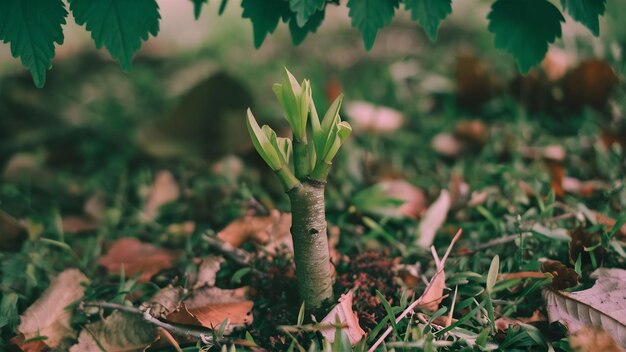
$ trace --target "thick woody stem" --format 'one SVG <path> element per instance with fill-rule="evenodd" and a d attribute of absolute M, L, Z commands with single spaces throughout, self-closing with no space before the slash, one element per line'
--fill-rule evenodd
<path fill-rule="evenodd" d="M 327 235 L 327 226 L 325 216 L 324 191 L 325 184 L 308 180 L 287 193 L 291 201 L 292 219 L 292 226 L 291 231 L 294 248 L 294 253 L 300 296 L 309 308 L 315 309 L 320 307 L 324 301 L 332 299 L 333 294 L 329 249 Z"/>

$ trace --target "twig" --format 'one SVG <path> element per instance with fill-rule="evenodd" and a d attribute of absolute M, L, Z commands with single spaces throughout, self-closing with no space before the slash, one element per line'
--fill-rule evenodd
<path fill-rule="evenodd" d="M 104 309 L 111 309 L 137 315 L 141 315 L 143 319 L 151 324 L 162 328 L 175 335 L 186 337 L 196 338 L 205 343 L 212 342 L 211 330 L 202 328 L 176 324 L 163 321 L 150 315 L 149 312 L 144 312 L 137 308 L 132 306 L 128 306 L 120 304 L 99 301 L 95 302 L 91 302 L 87 301 L 80 304 L 84 307 L 94 307 Z"/>
<path fill-rule="evenodd" d="M 529 232 L 525 232 L 521 234 L 512 234 L 497 238 L 478 245 L 471 250 L 460 253 L 460 255 L 470 255 L 482 250 L 490 248 L 495 246 L 504 244 L 515 241 L 515 240 L 520 238 L 520 236 L 525 239 L 533 235 Z"/>
<path fill-rule="evenodd" d="M 251 254 L 239 248 L 234 247 L 231 245 L 207 234 L 203 234 L 202 238 L 213 248 L 220 252 L 226 257 L 230 259 L 236 263 L 242 266 L 248 266 L 251 261 Z"/>
<path fill-rule="evenodd" d="M 395 322 L 398 323 L 403 319 L 418 306 L 423 305 L 437 301 L 442 298 L 437 299 L 430 302 L 423 302 L 423 298 L 429 291 L 432 288 L 433 284 L 438 276 L 443 274 L 444 270 L 444 265 L 450 253 L 452 248 L 457 241 L 460 237 L 462 233 L 462 229 L 459 229 L 454 237 L 440 262 L 440 266 L 437 271 L 433 276 L 421 296 L 413 302 L 396 318 Z M 368 350 L 368 352 L 374 352 L 378 347 L 392 331 L 392 327 L 390 325 L 385 331 L 372 346 Z"/>

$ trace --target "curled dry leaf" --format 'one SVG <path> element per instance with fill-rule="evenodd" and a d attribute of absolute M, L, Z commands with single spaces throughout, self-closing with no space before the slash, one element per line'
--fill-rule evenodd
<path fill-rule="evenodd" d="M 121 238 L 114 242 L 109 249 L 106 255 L 99 259 L 98 263 L 106 268 L 111 274 L 119 274 L 123 265 L 126 275 L 131 276 L 141 274 L 139 282 L 147 282 L 155 274 L 161 270 L 172 266 L 177 257 L 176 253 L 171 251 L 165 250 L 148 243 L 143 243 L 135 238 Z"/>
<path fill-rule="evenodd" d="M 548 316 L 550 322 L 560 321 L 573 334 L 585 326 L 592 326 L 604 329 L 622 347 L 626 346 L 626 301 L 623 296 L 626 291 L 626 270 L 620 269 L 599 268 L 590 276 L 597 279 L 593 287 L 586 290 L 575 292 L 563 292 L 545 286 L 542 292 Z"/>
<path fill-rule="evenodd" d="M 367 102 L 361 101 L 354 101 L 345 104 L 345 110 L 355 131 L 365 131 L 381 133 L 392 132 L 398 129 L 403 125 L 405 118 L 401 112 L 387 107 L 377 106 Z"/>
<path fill-rule="evenodd" d="M 203 259 L 202 259 L 198 269 L 197 277 L 193 285 L 193 289 L 197 289 L 203 287 L 210 287 L 215 286 L 217 272 L 219 271 L 221 264 L 224 260 L 222 257 L 208 257 Z"/>
<path fill-rule="evenodd" d="M 569 340 L 570 346 L 574 352 L 594 352 L 598 351 L 609 352 L 624 352 L 625 350 L 619 346 L 609 334 L 600 328 L 586 326 L 569 336 Z"/>
<path fill-rule="evenodd" d="M 153 220 L 157 217 L 159 209 L 166 204 L 177 200 L 180 196 L 180 188 L 173 175 L 168 171 L 164 170 L 157 173 L 145 201 L 143 213 L 141 215 L 141 221 L 149 221 Z"/>
<path fill-rule="evenodd" d="M 446 190 L 442 190 L 439 196 L 427 210 L 422 220 L 419 225 L 419 229 L 418 229 L 420 236 L 418 240 L 418 246 L 424 249 L 428 249 L 432 244 L 436 233 L 446 220 L 449 209 L 451 205 L 450 193 Z"/>
<path fill-rule="evenodd" d="M 73 337 L 76 335 L 70 325 L 71 312 L 66 309 L 67 306 L 83 297 L 84 293 L 84 287 L 80 284 L 89 282 L 86 276 L 76 269 L 67 269 L 54 278 L 51 284 L 44 292 L 41 297 L 32 304 L 21 316 L 21 322 L 17 330 L 24 335 L 25 341 L 40 336 L 48 337 L 43 342 L 51 348 L 58 346 L 64 337 Z"/>
<path fill-rule="evenodd" d="M 277 210 L 273 209 L 268 216 L 257 216 L 247 215 L 231 223 L 217 234 L 217 238 L 235 247 L 239 247 L 245 242 L 251 239 L 262 244 L 266 244 L 283 240 L 287 241 L 286 237 L 290 239 L 291 213 L 282 213 Z"/>
<path fill-rule="evenodd" d="M 103 350 L 121 352 L 141 351 L 154 342 L 157 337 L 157 331 L 155 327 L 148 323 L 139 315 L 124 313 L 115 311 L 103 320 L 87 325 L 80 333 L 77 344 L 71 347 L 69 352 L 98 352 Z"/>
<path fill-rule="evenodd" d="M 559 261 L 547 260 L 541 264 L 541 271 L 545 273 L 549 273 L 553 276 L 552 283 L 552 287 L 558 290 L 562 290 L 568 288 L 577 286 L 579 277 L 575 270 L 567 267 Z"/>
<path fill-rule="evenodd" d="M 339 298 L 338 303 L 327 315 L 321 322 L 322 325 L 334 325 L 338 322 L 342 325 L 342 329 L 348 337 L 352 346 L 356 345 L 361 340 L 365 333 L 359 325 L 357 314 L 352 310 L 353 300 L 353 291 L 349 291 L 348 293 L 344 294 Z M 322 335 L 330 342 L 334 342 L 336 330 L 334 326 L 329 328 L 323 328 L 321 331 Z"/>
<path fill-rule="evenodd" d="M 155 317 L 160 318 L 165 317 L 171 313 L 179 309 L 185 289 L 181 287 L 173 287 L 171 284 L 161 289 L 148 300 L 141 304 L 139 309 Z"/>

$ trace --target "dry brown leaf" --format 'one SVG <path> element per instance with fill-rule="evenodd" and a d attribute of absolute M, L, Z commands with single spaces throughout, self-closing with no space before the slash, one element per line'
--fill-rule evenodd
<path fill-rule="evenodd" d="M 597 223 L 605 225 L 608 231 L 612 230 L 616 223 L 616 220 L 612 219 L 612 218 L 598 212 L 594 211 L 593 211 Z M 626 224 L 624 224 L 617 233 L 617 235 L 622 237 L 626 237 Z"/>
<path fill-rule="evenodd" d="M 423 303 L 421 306 L 425 309 L 433 312 L 439 309 L 439 305 L 443 299 L 443 294 L 445 287 L 445 281 L 446 279 L 445 272 L 442 268 L 431 278 L 430 285 L 428 289 L 424 291 L 421 297 Z"/>
<path fill-rule="evenodd" d="M 69 350 L 71 352 L 100 352 L 103 350 L 111 352 L 121 352 L 142 351 L 156 340 L 157 336 L 157 331 L 155 327 L 143 320 L 141 316 L 133 314 L 123 313 L 115 310 L 111 315 L 101 321 L 87 325 L 80 333 L 77 344 L 73 345 Z"/>
<path fill-rule="evenodd" d="M 180 188 L 173 175 L 168 171 L 164 170 L 159 172 L 156 176 L 144 204 L 144 208 L 141 217 L 141 221 L 149 221 L 153 220 L 157 217 L 159 209 L 166 204 L 177 200 L 180 196 Z"/>
<path fill-rule="evenodd" d="M 208 257 L 203 259 L 202 259 L 198 269 L 197 279 L 193 285 L 193 289 L 197 289 L 203 287 L 210 287 L 215 286 L 216 276 L 220 268 L 221 264 L 224 260 L 222 257 Z"/>
<path fill-rule="evenodd" d="M 546 55 L 541 63 L 541 66 L 547 77 L 551 81 L 557 81 L 563 77 L 574 63 L 575 57 L 572 52 L 567 51 L 557 47 L 551 46 L 546 54 Z"/>
<path fill-rule="evenodd" d="M 235 289 L 223 289 L 216 287 L 207 287 L 195 290 L 194 290 L 188 298 L 184 300 L 185 305 L 190 309 L 216 304 L 245 301 L 248 291 L 248 287 L 243 287 Z"/>
<path fill-rule="evenodd" d="M 569 340 L 570 346 L 574 352 L 595 352 L 599 351 L 606 352 L 624 352 L 625 350 L 619 346 L 611 336 L 605 331 L 601 329 L 588 326 L 582 328 L 575 333 L 569 336 Z"/>
<path fill-rule="evenodd" d="M 480 147 L 484 145 L 489 139 L 490 133 L 488 126 L 481 120 L 473 119 L 469 120 L 459 121 L 455 126 L 454 135 L 461 140 L 467 142 L 476 147 Z"/>
<path fill-rule="evenodd" d="M 185 292 L 185 289 L 181 287 L 173 287 L 171 284 L 161 289 L 148 300 L 141 304 L 139 309 L 155 317 L 160 318 L 168 316 L 169 314 L 178 310 L 182 302 L 182 298 Z"/>
<path fill-rule="evenodd" d="M 591 263 L 591 255 L 593 254 L 598 262 L 603 262 L 605 251 L 603 247 L 599 246 L 591 252 L 587 251 L 586 248 L 590 248 L 595 245 L 601 243 L 601 238 L 602 234 L 601 231 L 589 231 L 580 226 L 569 232 L 571 239 L 569 242 L 569 258 L 571 263 L 575 264 L 579 256 L 583 265 L 587 265 Z"/>
<path fill-rule="evenodd" d="M 291 221 L 291 213 L 286 213 L 282 214 L 277 210 L 273 209 L 268 216 L 257 216 L 247 215 L 231 223 L 217 234 L 217 238 L 224 242 L 228 243 L 234 247 L 239 247 L 251 238 L 260 243 L 267 243 L 274 239 L 285 235 L 284 230 L 286 223 L 288 235 Z"/>
<path fill-rule="evenodd" d="M 536 310 L 531 317 L 510 318 L 504 316 L 499 318 L 495 320 L 495 325 L 498 330 L 503 331 L 507 331 L 510 326 L 517 326 L 530 323 L 537 322 L 545 321 L 545 317 L 543 317 L 540 311 Z"/>
<path fill-rule="evenodd" d="M 19 347 L 22 352 L 39 352 L 48 351 L 49 347 L 41 340 L 37 340 L 33 341 L 25 342 L 26 340 L 23 334 L 19 334 L 11 339 L 10 342 L 15 345 Z"/>
<path fill-rule="evenodd" d="M 618 84 L 619 80 L 614 70 L 604 61 L 597 59 L 591 59 L 580 63 L 578 67 L 568 73 L 564 79 L 563 86 L 564 101 L 571 110 L 580 110 L 583 106 L 588 105 L 597 109 L 601 109 L 605 107 L 612 92 L 614 87 Z"/>
<path fill-rule="evenodd" d="M 350 122 L 356 132 L 366 131 L 380 133 L 392 132 L 398 129 L 403 125 L 405 118 L 401 112 L 384 106 L 377 106 L 367 102 L 361 101 L 354 101 L 345 104 L 346 115 L 350 118 Z"/>
<path fill-rule="evenodd" d="M 579 277 L 575 270 L 567 267 L 559 261 L 547 260 L 541 264 L 541 271 L 545 273 L 550 273 L 553 277 L 551 286 L 558 290 L 562 290 L 568 288 L 577 286 Z"/>
<path fill-rule="evenodd" d="M 444 156 L 449 157 L 455 157 L 461 154 L 464 147 L 463 143 L 457 138 L 453 135 L 449 133 L 442 132 L 434 136 L 431 142 L 431 147 L 438 153 Z"/>
<path fill-rule="evenodd" d="M 427 210 L 421 222 L 420 222 L 418 231 L 419 233 L 418 246 L 424 249 L 428 249 L 432 244 L 436 233 L 446 220 L 449 209 L 451 205 L 451 201 L 449 193 L 447 190 L 442 190 L 439 196 Z"/>
<path fill-rule="evenodd" d="M 558 321 L 565 325 L 570 333 L 575 333 L 585 326 L 593 326 L 602 328 L 622 346 L 626 347 L 626 301 L 623 296 L 626 291 L 626 270 L 614 268 L 610 269 L 600 268 L 591 273 L 591 277 L 597 279 L 594 285 L 590 289 L 574 292 L 559 291 L 548 287 L 543 288 L 542 292 L 550 323 Z"/>
<path fill-rule="evenodd" d="M 89 282 L 86 276 L 76 269 L 67 269 L 54 278 L 50 285 L 38 299 L 20 316 L 21 322 L 17 330 L 24 335 L 25 341 L 38 336 L 45 336 L 48 338 L 43 342 L 48 346 L 53 348 L 59 345 L 62 340 L 67 337 L 74 337 L 75 333 L 70 324 L 71 312 L 65 309 L 67 306 L 83 297 L 84 293 L 84 287 L 80 284 Z"/>
<path fill-rule="evenodd" d="M 322 325 L 334 325 L 338 322 L 342 324 L 342 328 L 349 338 L 351 344 L 354 346 L 361 340 L 365 333 L 359 325 L 357 314 L 352 310 L 353 300 L 353 291 L 349 291 L 348 293 L 344 294 L 339 298 L 338 303 L 327 315 L 321 322 Z M 321 330 L 322 335 L 329 341 L 332 343 L 335 337 L 336 329 L 334 326 L 329 328 L 325 328 Z"/>
<path fill-rule="evenodd" d="M 135 238 L 122 238 L 115 241 L 108 250 L 107 254 L 99 259 L 98 263 L 106 268 L 111 274 L 119 274 L 123 265 L 127 277 L 141 274 L 139 282 L 147 282 L 155 274 L 161 270 L 172 266 L 177 257 L 174 252 L 159 248 L 149 243 L 143 243 Z"/>
<path fill-rule="evenodd" d="M 470 107 L 477 107 L 488 101 L 500 91 L 500 84 L 497 78 L 489 68 L 485 62 L 466 50 L 457 56 L 456 69 L 456 93 L 459 104 Z"/>
<path fill-rule="evenodd" d="M 404 201 L 404 203 L 397 209 L 400 214 L 415 220 L 421 215 L 425 208 L 425 197 L 423 191 L 415 186 L 404 180 L 397 179 L 395 180 L 386 180 L 382 181 L 378 184 L 385 195 L 395 199 Z"/>
<path fill-rule="evenodd" d="M 234 328 L 246 326 L 251 324 L 253 320 L 252 312 L 253 302 L 249 300 L 215 304 L 189 309 L 189 312 L 194 315 L 203 326 L 209 328 L 217 328 L 223 321 L 228 320 L 228 328 L 232 329 Z"/>

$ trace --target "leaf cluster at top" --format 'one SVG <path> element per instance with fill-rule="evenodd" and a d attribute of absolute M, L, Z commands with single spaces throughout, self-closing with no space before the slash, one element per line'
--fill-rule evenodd
<path fill-rule="evenodd" d="M 46 73 L 55 54 L 55 44 L 62 45 L 64 40 L 62 27 L 66 22 L 68 10 L 62 0 L 1 0 L 0 5 L 0 41 L 10 44 L 12 56 L 20 59 L 23 65 L 30 70 L 37 87 L 45 85 Z M 85 25 L 97 48 L 105 47 L 126 71 L 130 70 L 132 58 L 145 39 L 158 34 L 160 16 L 157 0 L 68 0 L 70 11 L 79 25 Z M 561 23 L 565 20 L 560 10 L 548 0 L 495 0 L 488 15 L 488 30 L 494 34 L 494 43 L 497 48 L 513 55 L 521 71 L 525 73 L 545 56 L 549 44 L 561 37 Z M 338 0 L 241 0 L 242 17 L 251 20 L 255 47 L 260 47 L 267 36 L 275 31 L 281 21 L 288 24 L 294 44 L 299 45 L 309 33 L 315 33 L 324 20 L 328 4 L 339 4 Z M 366 50 L 372 48 L 379 31 L 390 23 L 402 3 L 413 19 L 421 25 L 429 38 L 435 41 L 440 24 L 452 11 L 452 0 L 347 0 L 352 25 L 360 30 Z M 562 10 L 568 12 L 573 19 L 585 25 L 595 36 L 599 35 L 599 16 L 604 15 L 606 0 L 561 0 Z M 199 17 L 202 7 L 209 0 L 193 0 L 195 18 Z M 223 12 L 228 0 L 221 0 L 219 14 Z"/>

